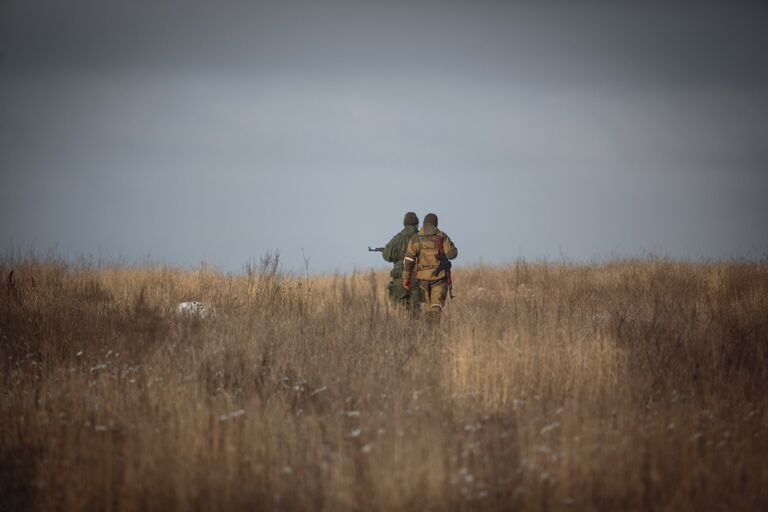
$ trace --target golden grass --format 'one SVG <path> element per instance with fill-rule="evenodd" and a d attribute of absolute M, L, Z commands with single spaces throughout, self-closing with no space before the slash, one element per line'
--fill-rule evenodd
<path fill-rule="evenodd" d="M 0 264 L 4 278 L 13 268 L 15 280 L 0 298 L 0 377 L 3 387 L 0 429 L 0 510 L 759 510 L 768 508 L 768 267 L 763 263 L 694 264 L 655 260 L 579 265 L 516 262 L 510 266 L 456 269 L 456 297 L 436 327 L 393 310 L 384 299 L 385 273 L 310 278 L 284 275 L 270 258 L 234 277 L 208 269 L 187 270 L 159 267 L 100 267 L 29 258 Z M 205 319 L 178 317 L 176 303 L 193 298 L 210 302 L 216 313 Z"/>

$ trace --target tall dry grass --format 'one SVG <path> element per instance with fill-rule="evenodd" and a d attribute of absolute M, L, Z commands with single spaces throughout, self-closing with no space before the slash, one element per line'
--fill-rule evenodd
<path fill-rule="evenodd" d="M 449 304 L 438 327 L 407 318 L 384 299 L 385 273 L 314 277 L 286 276 L 270 257 L 235 277 L 204 268 L 191 271 L 161 267 L 102 267 L 28 258 L 0 264 L 4 279 L 13 268 L 15 280 L 0 296 L 0 376 L 3 388 L 0 429 L 0 510 L 764 510 L 768 508 L 768 267 L 763 263 L 694 264 L 655 260 L 576 265 L 519 262 L 505 266 L 455 270 L 457 299 Z M 211 302 L 216 314 L 204 319 L 177 316 L 174 305 L 189 298 Z"/>

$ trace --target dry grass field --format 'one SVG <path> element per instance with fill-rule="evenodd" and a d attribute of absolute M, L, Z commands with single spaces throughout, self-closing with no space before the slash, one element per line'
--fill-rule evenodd
<path fill-rule="evenodd" d="M 768 263 L 697 264 L 648 259 L 588 265 L 518 262 L 509 266 L 457 268 L 454 275 L 456 296 L 437 327 L 392 309 L 384 298 L 385 272 L 320 277 L 283 274 L 269 256 L 239 275 L 226 275 L 204 267 L 193 270 L 72 264 L 29 257 L 0 263 L 4 287 L 0 299 L 0 510 L 768 510 Z M 206 318 L 179 316 L 175 304 L 192 298 L 210 302 L 215 312 Z"/>

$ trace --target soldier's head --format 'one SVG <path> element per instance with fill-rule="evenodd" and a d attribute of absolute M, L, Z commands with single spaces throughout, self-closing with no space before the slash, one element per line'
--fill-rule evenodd
<path fill-rule="evenodd" d="M 419 222 L 419 220 L 417 216 L 414 212 L 407 212 L 404 217 L 404 218 L 403 222 L 404 226 L 418 226 Z"/>
<path fill-rule="evenodd" d="M 436 214 L 432 213 L 428 213 L 424 218 L 424 225 L 429 224 L 435 227 L 439 226 L 438 225 L 438 218 Z"/>

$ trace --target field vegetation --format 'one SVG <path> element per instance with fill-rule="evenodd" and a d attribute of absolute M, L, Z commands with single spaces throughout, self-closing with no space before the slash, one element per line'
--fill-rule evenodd
<path fill-rule="evenodd" d="M 625 260 L 597 264 L 529 263 L 455 269 L 455 301 L 449 302 L 438 326 L 393 309 L 385 299 L 386 271 L 330 276 L 286 274 L 272 255 L 231 276 L 203 266 L 193 269 L 65 263 L 54 258 L 7 258 L 0 266 L 5 288 L 0 295 L 0 510 L 768 510 L 768 263 L 742 262 L 693 264 L 659 259 Z M 176 305 L 185 300 L 205 300 L 214 311 L 205 317 L 177 314 Z"/>

